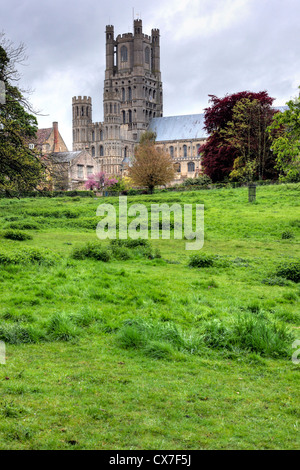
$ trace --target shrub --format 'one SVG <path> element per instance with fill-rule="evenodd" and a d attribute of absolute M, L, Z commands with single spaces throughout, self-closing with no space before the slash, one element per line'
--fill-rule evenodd
<path fill-rule="evenodd" d="M 262 280 L 262 283 L 268 285 L 273 286 L 277 285 L 278 286 L 283 286 L 288 284 L 289 282 L 289 281 L 282 277 L 277 276 L 273 275 Z"/>
<path fill-rule="evenodd" d="M 282 264 L 277 268 L 276 275 L 277 276 L 290 280 L 296 283 L 300 282 L 300 261 L 295 261 L 297 262 L 293 262 Z"/>
<path fill-rule="evenodd" d="M 110 244 L 113 255 L 118 259 L 130 259 L 125 257 L 129 255 L 131 259 L 133 257 L 137 258 L 141 257 L 150 259 L 161 258 L 160 251 L 157 249 L 153 251 L 150 242 L 146 239 L 128 239 L 124 240 L 120 239 L 112 240 Z M 122 253 L 125 256 L 122 258 L 118 257 L 119 254 L 119 257 Z"/>
<path fill-rule="evenodd" d="M 205 175 L 201 175 L 195 178 L 186 178 L 182 184 L 182 186 L 206 186 L 210 184 L 212 184 L 212 182 L 211 178 L 207 175 L 203 174 Z"/>
<path fill-rule="evenodd" d="M 15 240 L 20 241 L 28 240 L 32 239 L 32 236 L 26 233 L 19 230 L 8 230 L 3 233 L 3 237 L 7 239 Z"/>
<path fill-rule="evenodd" d="M 126 240 L 118 239 L 114 239 L 116 240 L 111 240 L 110 244 L 113 246 L 117 245 L 118 246 L 124 246 L 130 248 L 135 248 L 139 246 L 148 247 L 151 245 L 147 239 L 124 239 Z"/>
<path fill-rule="evenodd" d="M 127 260 L 132 258 L 132 254 L 130 250 L 125 246 L 120 246 L 116 244 L 115 245 L 111 245 L 111 249 L 113 257 L 119 260 Z"/>
<path fill-rule="evenodd" d="M 188 266 L 193 267 L 200 268 L 205 267 L 209 267 L 213 266 L 216 259 L 215 256 L 211 255 L 207 255 L 201 254 L 203 255 L 197 255 L 197 254 L 191 256 L 189 261 Z"/>
<path fill-rule="evenodd" d="M 13 222 L 9 224 L 9 228 L 11 229 L 24 230 L 37 230 L 41 227 L 35 222 L 27 222 L 23 221 L 25 222 Z"/>
<path fill-rule="evenodd" d="M 50 251 L 46 250 L 39 250 L 31 247 L 27 247 L 17 252 L 6 253 L 0 252 L 0 264 L 8 265 L 9 264 L 20 264 L 35 263 L 42 264 L 50 266 L 55 264 L 56 259 Z"/>
<path fill-rule="evenodd" d="M 96 242 L 88 242 L 85 246 L 73 249 L 72 256 L 74 259 L 78 259 L 81 260 L 86 258 L 90 258 L 105 262 L 108 262 L 110 259 L 110 254 L 108 250 L 104 249 L 100 243 Z"/>

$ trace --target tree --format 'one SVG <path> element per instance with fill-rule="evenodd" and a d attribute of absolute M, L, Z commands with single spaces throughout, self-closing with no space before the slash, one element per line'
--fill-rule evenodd
<path fill-rule="evenodd" d="M 300 98 L 298 97 L 287 102 L 288 109 L 275 115 L 271 124 L 268 129 L 269 134 L 272 140 L 272 144 L 271 148 L 276 157 L 276 167 L 280 173 L 279 177 L 281 181 L 285 181 L 296 182 L 300 181 Z"/>
<path fill-rule="evenodd" d="M 88 181 L 86 181 L 85 185 L 86 189 L 90 189 L 103 190 L 114 186 L 118 184 L 118 180 L 115 178 L 110 178 L 106 176 L 105 172 L 98 172 L 100 173 L 89 175 L 88 177 Z"/>
<path fill-rule="evenodd" d="M 22 191 L 36 188 L 40 181 L 44 171 L 43 165 L 36 154 L 28 147 L 28 141 L 36 136 L 37 126 L 37 119 L 30 113 L 31 108 L 21 90 L 11 82 L 19 80 L 19 76 L 16 70 L 16 64 L 20 63 L 24 58 L 24 45 L 14 48 L 12 44 L 0 37 L 0 80 L 5 91 L 4 96 L 0 102 L 0 189 L 7 191 L 13 190 Z"/>
<path fill-rule="evenodd" d="M 243 98 L 234 105 L 232 113 L 232 120 L 228 122 L 225 128 L 220 131 L 224 139 L 235 149 L 237 155 L 233 164 L 233 169 L 230 174 L 230 179 L 245 181 L 252 181 L 255 179 L 273 178 L 277 176 L 274 166 L 275 165 L 274 156 L 270 148 L 271 142 L 267 129 L 271 122 L 275 112 L 268 103 L 262 103 L 257 99 Z"/>
<path fill-rule="evenodd" d="M 233 119 L 237 122 L 238 114 L 240 115 L 240 125 L 244 120 L 244 126 L 247 120 L 247 108 L 244 101 L 244 110 L 246 114 L 243 116 L 242 110 L 234 107 L 242 100 L 249 100 L 249 102 L 256 100 L 256 106 L 261 108 L 260 115 L 272 114 L 272 108 L 273 98 L 269 97 L 266 91 L 257 93 L 245 91 L 219 98 L 210 94 L 211 107 L 205 109 L 205 117 L 204 126 L 206 131 L 210 135 L 205 144 L 201 146 L 199 152 L 203 155 L 202 164 L 205 173 L 209 175 L 214 182 L 221 181 L 229 177 L 234 168 L 234 163 L 236 159 L 241 157 L 241 143 L 242 139 L 236 139 L 237 135 L 233 135 L 234 128 L 234 124 L 230 125 L 229 123 L 233 123 Z M 251 146 L 259 148 L 259 140 L 254 143 L 259 134 L 258 129 L 256 133 L 252 129 Z M 260 129 L 260 145 L 263 146 L 263 131 Z M 260 128 L 256 123 L 256 129 Z M 265 120 L 262 119 L 260 125 Z M 236 167 L 238 162 L 243 163 L 237 160 Z M 262 153 L 261 158 L 262 163 Z"/>
<path fill-rule="evenodd" d="M 129 176 L 137 186 L 146 187 L 149 189 L 150 193 L 152 193 L 155 187 L 159 185 L 164 185 L 172 181 L 175 175 L 174 165 L 172 159 L 169 154 L 168 154 L 161 149 L 155 147 L 155 142 L 156 134 L 149 131 L 144 133 L 141 137 L 139 145 L 135 149 L 135 154 L 131 165 L 129 169 Z"/>

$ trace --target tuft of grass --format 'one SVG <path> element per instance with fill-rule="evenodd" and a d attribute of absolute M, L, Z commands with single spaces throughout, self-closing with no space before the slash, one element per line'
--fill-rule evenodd
<path fill-rule="evenodd" d="M 295 237 L 294 233 L 288 230 L 287 230 L 283 232 L 282 231 L 281 238 L 284 239 L 291 239 L 295 238 Z"/>
<path fill-rule="evenodd" d="M 7 311 L 6 311 L 0 316 L 5 320 L 12 321 L 16 323 L 25 322 L 31 323 L 35 321 L 35 317 L 29 312 L 22 312 L 22 313 L 9 310 Z"/>
<path fill-rule="evenodd" d="M 210 348 L 230 350 L 241 350 L 247 352 L 251 352 L 258 353 L 267 357 L 288 357 L 290 353 L 290 348 L 294 337 L 290 330 L 285 325 L 268 320 L 262 316 L 256 316 L 245 314 L 232 320 L 230 324 L 226 324 L 217 319 L 207 322 L 203 327 L 202 332 L 204 343 Z"/>
<path fill-rule="evenodd" d="M 55 313 L 51 318 L 48 323 L 46 330 L 46 335 L 50 341 L 70 341 L 74 339 L 79 336 L 81 332 L 79 328 L 73 323 L 69 316 L 65 314 L 61 313 Z"/>
<path fill-rule="evenodd" d="M 0 340 L 2 340 L 9 344 L 37 343 L 44 339 L 44 334 L 36 327 L 31 325 L 25 326 L 18 324 L 20 323 L 14 324 L 9 324 L 5 323 L 0 326 Z"/>
<path fill-rule="evenodd" d="M 164 359 L 176 356 L 176 353 L 180 352 L 194 354 L 200 350 L 202 343 L 201 337 L 193 332 L 188 335 L 179 329 L 175 323 L 162 321 L 164 322 L 147 321 L 140 319 L 133 319 L 125 322 L 118 332 L 117 337 L 117 342 L 120 347 L 127 349 L 137 349 L 147 356 L 157 359 Z"/>

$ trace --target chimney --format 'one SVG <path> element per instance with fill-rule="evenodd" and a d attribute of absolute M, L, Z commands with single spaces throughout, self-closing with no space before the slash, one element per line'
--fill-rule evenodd
<path fill-rule="evenodd" d="M 59 152 L 59 139 L 58 126 L 58 122 L 53 122 L 54 140 L 54 152 Z"/>

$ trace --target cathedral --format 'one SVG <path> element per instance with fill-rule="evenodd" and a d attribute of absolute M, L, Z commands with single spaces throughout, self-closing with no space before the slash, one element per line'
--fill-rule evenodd
<path fill-rule="evenodd" d="M 87 96 L 72 97 L 72 114 L 73 152 L 83 150 L 88 151 L 94 160 L 98 169 L 110 175 L 121 175 L 125 164 L 129 162 L 134 153 L 134 148 L 139 142 L 142 133 L 149 129 L 157 133 L 156 145 L 169 152 L 174 161 L 177 182 L 188 177 L 194 177 L 201 172 L 201 159 L 198 153 L 199 147 L 207 137 L 203 128 L 203 115 L 177 116 L 163 117 L 163 90 L 160 66 L 160 35 L 158 29 L 152 29 L 151 35 L 143 34 L 142 19 L 135 19 L 133 26 L 133 33 L 126 33 L 115 37 L 114 26 L 110 25 L 106 26 L 106 64 L 103 95 L 104 122 L 93 122 L 92 115 L 92 98 Z"/>

